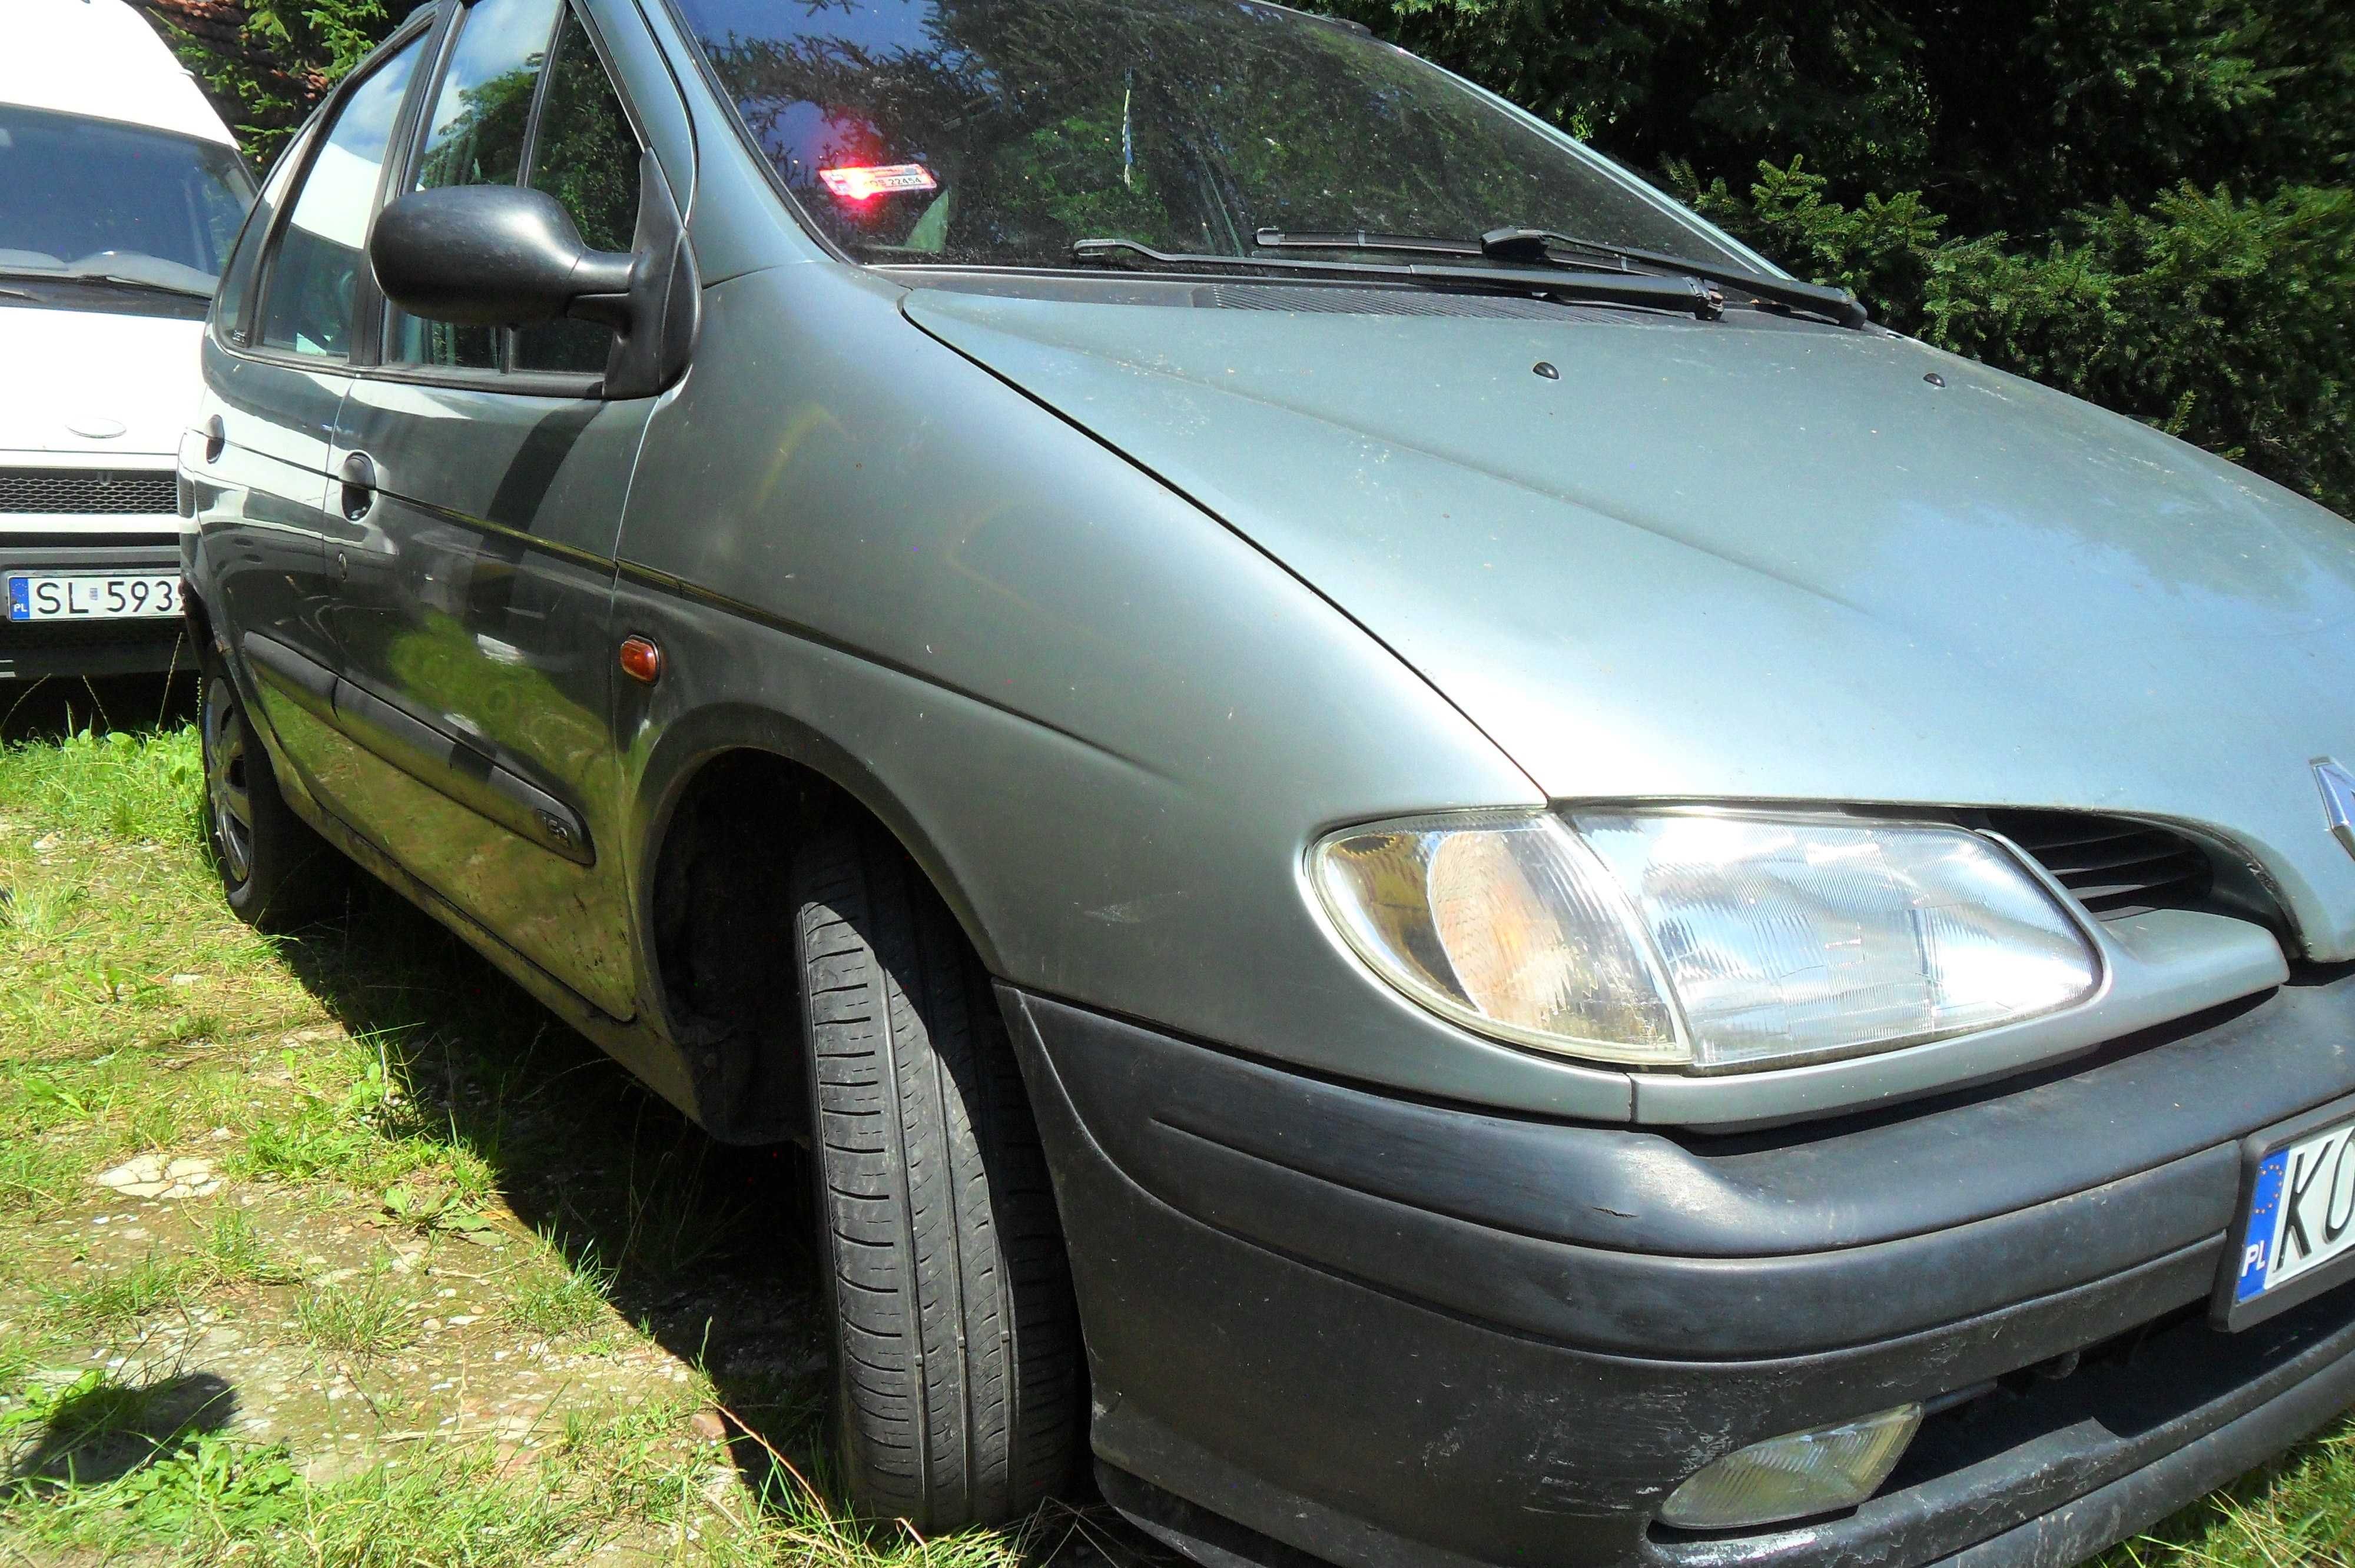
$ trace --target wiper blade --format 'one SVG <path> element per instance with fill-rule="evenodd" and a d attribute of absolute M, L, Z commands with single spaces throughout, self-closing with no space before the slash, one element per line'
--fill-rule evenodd
<path fill-rule="evenodd" d="M 1293 275 L 1406 281 L 1434 289 L 1506 291 L 1572 302 L 1667 310 L 1713 321 L 1722 313 L 1718 294 L 1692 277 L 1660 277 L 1628 271 L 1585 271 L 1554 269 L 1299 260 L 1159 250 L 1132 239 L 1106 237 L 1074 240 L 1070 251 L 1074 260 L 1110 262 L 1130 256 L 1160 266 L 1263 274 L 1272 271 Z"/>
<path fill-rule="evenodd" d="M 172 283 L 154 279 L 110 272 L 61 274 L 76 281 L 92 282 L 208 300 L 213 297 L 212 290 Z"/>
<path fill-rule="evenodd" d="M 213 298 L 212 290 L 121 273 L 22 267 L 0 267 L 0 279 L 42 282 L 124 287 L 204 299 Z M 20 290 L 10 289 L 5 291 L 22 297 L 32 297 Z"/>
<path fill-rule="evenodd" d="M 1827 314 L 1847 328 L 1859 329 L 1870 323 L 1868 311 L 1849 291 L 1777 278 L 1722 263 L 1600 242 L 1542 229 L 1506 228 L 1485 232 L 1479 242 L 1483 255 L 1508 261 L 1553 260 L 1553 248 L 1582 251 L 1643 266 L 1675 270 L 1747 292 L 1764 302 Z"/>
<path fill-rule="evenodd" d="M 1495 261 L 1612 271 L 1638 267 L 1659 273 L 1685 275 L 1745 292 L 1763 302 L 1827 316 L 1846 328 L 1860 328 L 1870 323 L 1870 314 L 1851 292 L 1770 276 L 1727 264 L 1609 244 L 1543 229 L 1501 227 L 1473 240 L 1359 231 L 1289 231 L 1263 228 L 1254 238 L 1258 247 L 1278 249 L 1342 249 L 1476 258 Z M 1593 260 L 1556 252 L 1581 252 Z"/>

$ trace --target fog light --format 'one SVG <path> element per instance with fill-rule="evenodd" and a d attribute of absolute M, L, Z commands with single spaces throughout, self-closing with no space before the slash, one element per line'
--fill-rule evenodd
<path fill-rule="evenodd" d="M 1917 1431 L 1924 1412 L 1920 1404 L 1909 1404 L 1852 1421 L 1783 1436 L 1736 1452 L 1693 1475 L 1669 1497 L 1659 1516 L 1663 1524 L 1697 1531 L 1737 1529 L 1804 1518 L 1854 1507 L 1871 1496 L 1892 1471 Z"/>

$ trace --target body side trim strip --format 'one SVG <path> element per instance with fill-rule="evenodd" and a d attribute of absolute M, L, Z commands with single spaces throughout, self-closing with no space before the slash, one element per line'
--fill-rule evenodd
<path fill-rule="evenodd" d="M 584 866 L 595 863 L 595 853 L 585 823 L 576 810 L 466 743 L 343 677 L 334 686 L 334 713 L 339 728 L 372 754 L 448 798 L 553 853 Z"/>

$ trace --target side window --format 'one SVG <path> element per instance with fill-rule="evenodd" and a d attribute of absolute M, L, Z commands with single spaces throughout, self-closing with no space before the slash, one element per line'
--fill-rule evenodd
<path fill-rule="evenodd" d="M 617 94 L 581 23 L 568 10 L 555 49 L 527 175 L 528 185 L 551 195 L 568 210 L 587 245 L 601 250 L 627 251 L 634 242 L 640 192 L 640 147 Z M 522 329 L 516 334 L 514 366 L 519 369 L 602 373 L 613 337 L 611 329 L 585 322 L 561 321 Z"/>
<path fill-rule="evenodd" d="M 267 239 L 275 214 L 282 207 L 294 170 L 300 166 L 312 140 L 308 135 L 295 138 L 271 170 L 240 234 L 217 295 L 216 315 L 223 334 L 235 343 L 248 342 L 252 327 L 248 308 L 260 249 Z"/>
<path fill-rule="evenodd" d="M 346 358 L 350 350 L 368 230 L 375 210 L 380 170 L 404 95 L 421 52 L 422 38 L 403 47 L 357 85 L 345 100 L 306 173 L 264 279 L 261 338 L 263 346 L 326 358 Z"/>
<path fill-rule="evenodd" d="M 561 0 L 478 0 L 464 13 L 457 41 L 432 111 L 412 189 L 517 182 L 522 171 L 528 119 Z M 495 329 L 425 322 L 393 309 L 389 313 L 384 356 L 387 362 L 488 369 L 498 367 Z"/>

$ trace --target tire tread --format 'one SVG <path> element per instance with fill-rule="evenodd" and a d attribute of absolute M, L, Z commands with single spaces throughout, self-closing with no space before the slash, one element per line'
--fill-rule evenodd
<path fill-rule="evenodd" d="M 852 1489 L 862 1509 L 902 1517 L 924 1532 L 1008 1520 L 1038 1504 L 1067 1477 L 1080 1445 L 1080 1342 L 1046 1166 L 994 995 L 954 920 L 898 844 L 863 822 L 822 832 L 797 856 L 793 888 L 812 1081 L 819 1192 L 840 1354 L 837 1414 Z"/>

